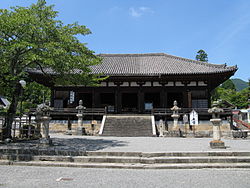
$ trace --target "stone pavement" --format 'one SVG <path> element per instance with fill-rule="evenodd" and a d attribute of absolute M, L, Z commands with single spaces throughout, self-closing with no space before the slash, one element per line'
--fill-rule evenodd
<path fill-rule="evenodd" d="M 195 188 L 202 187 L 220 187 L 224 188 L 243 187 L 249 187 L 250 183 L 249 177 L 250 173 L 249 169 L 236 168 L 226 169 L 205 169 L 201 168 L 197 169 L 149 169 L 109 169 L 73 168 L 65 168 L 59 165 L 61 167 L 44 167 L 38 165 L 30 166 L 2 165 L 0 167 L 0 187 L 61 187 L 151 187 L 191 187 Z M 152 137 L 112 137 L 90 136 L 73 136 L 58 134 L 50 134 L 54 144 L 49 150 L 65 150 L 73 151 L 75 150 L 103 152 L 150 152 L 173 152 L 184 151 L 182 152 L 225 151 L 250 151 L 250 139 L 223 139 L 228 149 L 212 150 L 209 146 L 210 138 L 174 138 Z M 0 149 L 9 148 L 38 148 L 38 140 L 34 141 L 28 141 L 19 143 L 1 144 Z M 45 163 L 45 166 L 49 163 L 56 163 L 56 161 L 38 161 L 16 162 L 23 165 L 32 165 L 32 163 Z"/>
<path fill-rule="evenodd" d="M 152 137 L 115 137 L 93 136 L 78 136 L 58 134 L 50 134 L 54 144 L 51 149 L 73 150 L 88 151 L 94 151 L 117 152 L 166 152 L 189 151 L 195 151 L 199 152 L 206 151 L 250 151 L 250 139 L 235 139 L 231 138 L 223 139 L 228 149 L 212 149 L 209 147 L 209 143 L 213 138 L 180 138 Z M 33 141 L 28 141 L 17 143 L 11 143 L 7 145 L 3 144 L 0 145 L 0 148 L 15 148 L 24 147 L 37 148 L 39 143 L 38 139 Z"/>
<path fill-rule="evenodd" d="M 78 188 L 122 188 L 179 188 L 212 188 L 238 188 L 242 187 L 247 188 L 250 184 L 250 169 L 185 169 L 171 170 L 167 169 L 155 170 L 150 169 L 144 170 L 132 169 L 98 169 L 51 167 L 21 166 L 0 166 L 0 187 L 7 188 L 21 188 L 19 187 L 28 188 L 67 188 L 71 187 Z"/>

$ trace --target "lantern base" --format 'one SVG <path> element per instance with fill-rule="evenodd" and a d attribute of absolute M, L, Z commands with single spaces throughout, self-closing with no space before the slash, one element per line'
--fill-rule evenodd
<path fill-rule="evenodd" d="M 86 129 L 83 127 L 77 127 L 76 131 L 76 135 L 86 135 Z"/>
<path fill-rule="evenodd" d="M 50 139 L 42 138 L 40 140 L 40 145 L 45 146 L 52 146 L 53 144 L 52 145 L 52 140 L 49 138 Z"/>
<path fill-rule="evenodd" d="M 213 149 L 226 149 L 225 143 L 223 141 L 219 140 L 214 140 L 210 142 L 210 147 Z"/>

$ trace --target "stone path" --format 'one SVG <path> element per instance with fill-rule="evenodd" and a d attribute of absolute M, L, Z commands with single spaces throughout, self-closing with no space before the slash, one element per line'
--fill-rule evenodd
<path fill-rule="evenodd" d="M 68 187 L 80 188 L 84 187 L 89 188 L 134 188 L 132 187 L 141 188 L 157 188 L 161 187 L 176 188 L 202 188 L 208 188 L 215 187 L 224 188 L 249 187 L 250 181 L 250 169 L 210 169 L 188 170 L 154 170 L 146 169 L 148 170 L 112 169 L 95 169 L 73 168 L 56 167 L 14 166 L 0 166 L 0 180 L 1 178 L 0 187 L 17 188 L 23 187 L 24 188 L 39 188 L 43 187 L 50 188 L 70 188 Z"/>
<path fill-rule="evenodd" d="M 214 150 L 209 147 L 209 142 L 213 139 L 209 138 L 174 138 L 152 137 L 115 137 L 93 136 L 74 136 L 59 134 L 50 134 L 54 144 L 50 149 L 74 150 L 97 151 L 102 151 L 125 152 L 161 152 L 184 151 L 250 151 L 250 139 L 223 139 L 227 148 L 227 149 Z M 12 143 L 7 145 L 1 144 L 0 148 L 25 147 L 35 148 L 39 147 L 38 140 L 33 141 L 28 141 L 20 143 Z"/>

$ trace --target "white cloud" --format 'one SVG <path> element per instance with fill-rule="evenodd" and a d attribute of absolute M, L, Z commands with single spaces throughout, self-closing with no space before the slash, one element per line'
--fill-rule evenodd
<path fill-rule="evenodd" d="M 141 16 L 146 14 L 148 13 L 152 14 L 153 12 L 153 10 L 151 8 L 142 6 L 137 8 L 131 7 L 129 9 L 129 14 L 133 17 L 141 17 Z"/>
<path fill-rule="evenodd" d="M 250 28 L 250 15 L 248 11 L 245 15 L 244 13 L 241 17 L 237 17 L 235 20 L 234 19 L 230 25 L 219 33 L 218 38 L 219 38 L 218 43 L 213 50 L 213 51 L 217 51 L 222 48 L 229 45 L 230 43 L 231 45 L 234 43 L 238 36 L 239 36 L 246 31 L 245 30 Z"/>
<path fill-rule="evenodd" d="M 129 14 L 133 17 L 139 17 L 143 14 L 139 12 L 141 11 L 136 10 L 136 9 L 132 7 L 130 8 L 129 9 Z"/>
<path fill-rule="evenodd" d="M 120 7 L 116 6 L 112 7 L 107 11 L 112 14 L 112 13 L 116 13 L 122 10 Z"/>
<path fill-rule="evenodd" d="M 148 7 L 139 7 L 139 11 L 140 10 L 143 12 L 152 12 L 152 10 Z"/>

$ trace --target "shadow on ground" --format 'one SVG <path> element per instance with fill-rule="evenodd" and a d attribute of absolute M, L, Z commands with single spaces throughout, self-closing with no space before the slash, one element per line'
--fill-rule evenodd
<path fill-rule="evenodd" d="M 52 150 L 54 149 L 59 150 L 71 150 L 80 151 L 96 151 L 101 150 L 106 148 L 117 147 L 127 146 L 128 144 L 127 142 L 123 141 L 104 139 L 97 139 L 77 138 L 52 138 L 52 141 L 53 145 L 49 147 L 46 147 L 47 149 Z M 44 148 L 43 146 L 39 144 L 39 140 L 35 140 L 31 141 L 24 141 L 16 143 L 12 143 L 0 145 L 0 148 L 26 148 L 35 149 Z"/>
<path fill-rule="evenodd" d="M 117 147 L 126 146 L 127 144 L 127 142 L 115 140 L 99 139 L 95 139 L 77 138 L 72 138 L 68 139 L 64 138 L 55 138 L 51 139 L 53 140 L 54 147 L 66 148 L 71 149 L 84 149 L 87 151 L 96 151 L 101 150 L 107 148 L 113 147 Z"/>

